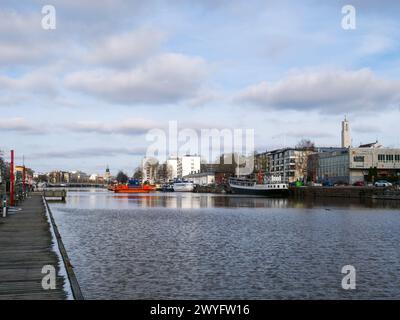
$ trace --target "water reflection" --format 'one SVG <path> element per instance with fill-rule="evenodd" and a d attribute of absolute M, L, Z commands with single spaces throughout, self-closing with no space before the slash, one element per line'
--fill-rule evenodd
<path fill-rule="evenodd" d="M 135 195 L 117 195 L 111 192 L 86 190 L 82 191 L 69 191 L 66 203 L 52 203 L 51 208 L 85 297 L 91 299 L 308 299 L 365 299 L 400 298 L 400 291 L 398 286 L 400 253 L 398 246 L 400 239 L 400 218 L 399 203 L 394 201 L 383 202 L 337 199 L 306 200 L 276 199 L 230 195 L 179 193 L 158 193 Z M 341 289 L 341 268 L 348 263 L 357 267 L 357 290 L 350 292 Z"/>
<path fill-rule="evenodd" d="M 77 206 L 87 208 L 114 208 L 118 209 L 137 208 L 157 208 L 180 209 L 221 208 L 287 208 L 308 209 L 321 207 L 350 208 L 381 208 L 394 209 L 400 207 L 400 201 L 387 201 L 367 199 L 339 199 L 335 198 L 305 199 L 281 198 L 270 198 L 254 196 L 234 195 L 207 194 L 187 193 L 166 193 L 158 192 L 147 194 L 116 194 L 112 192 L 97 190 L 68 190 L 67 206 Z"/>

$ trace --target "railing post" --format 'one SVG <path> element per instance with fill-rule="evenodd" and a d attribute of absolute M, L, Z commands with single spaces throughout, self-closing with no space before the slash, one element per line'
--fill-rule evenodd
<path fill-rule="evenodd" d="M 2 209 L 3 213 L 1 214 L 3 214 L 3 218 L 6 218 L 7 214 L 7 200 L 4 196 L 3 203 L 3 211 Z"/>

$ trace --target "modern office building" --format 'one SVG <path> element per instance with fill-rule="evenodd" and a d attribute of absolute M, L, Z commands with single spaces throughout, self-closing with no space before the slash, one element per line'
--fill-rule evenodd
<path fill-rule="evenodd" d="M 329 181 L 333 183 L 338 182 L 342 182 L 352 184 L 358 181 L 366 182 L 369 178 L 372 169 L 376 170 L 377 176 L 375 179 L 382 178 L 400 177 L 400 149 L 390 148 L 384 148 L 376 142 L 375 143 L 363 145 L 357 148 L 350 148 L 346 150 L 322 153 L 318 155 L 318 164 L 316 180 L 320 182 Z"/>

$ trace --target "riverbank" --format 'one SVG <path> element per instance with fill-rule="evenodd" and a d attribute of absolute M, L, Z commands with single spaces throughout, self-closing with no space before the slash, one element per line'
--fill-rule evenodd
<path fill-rule="evenodd" d="M 299 198 L 322 198 L 326 197 L 343 198 L 375 199 L 386 200 L 400 200 L 400 191 L 387 188 L 365 187 L 341 186 L 336 187 L 296 187 L 290 188 L 290 193 L 292 197 Z"/>
<path fill-rule="evenodd" d="M 290 196 L 298 199 L 307 198 L 327 198 L 325 197 L 341 198 L 375 199 L 382 200 L 400 200 L 400 190 L 396 190 L 389 188 L 363 187 L 347 186 L 324 187 L 290 187 Z M 198 186 L 197 184 L 193 192 L 198 193 L 213 193 L 218 194 L 231 193 L 229 186 L 221 185 Z"/>
<path fill-rule="evenodd" d="M 64 266 L 63 255 L 59 255 L 57 251 L 60 247 L 61 239 L 55 231 L 56 227 L 51 217 L 51 212 L 47 211 L 41 193 L 34 193 L 20 204 L 21 211 L 12 212 L 5 218 L 0 218 L 0 299 L 7 300 L 13 300 L 17 299 L 28 300 L 64 300 L 70 298 L 65 287 L 71 287 L 69 278 L 71 270 L 67 270 L 65 275 L 63 275 Z M 42 285 L 42 281 L 45 276 L 49 274 L 49 271 L 42 273 L 44 266 L 53 266 L 56 272 L 55 279 L 55 289 L 51 289 L 45 290 Z M 76 299 L 81 296 L 80 292 L 71 292 Z M 53 230 L 57 239 L 53 238 L 52 231 Z M 50 220 L 46 215 L 49 214 Z"/>

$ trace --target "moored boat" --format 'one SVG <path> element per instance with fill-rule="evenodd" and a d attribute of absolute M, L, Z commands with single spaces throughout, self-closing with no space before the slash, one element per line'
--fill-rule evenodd
<path fill-rule="evenodd" d="M 192 192 L 194 189 L 194 183 L 185 181 L 176 181 L 173 185 L 173 190 L 176 192 Z"/>
<path fill-rule="evenodd" d="M 149 193 L 150 191 L 154 191 L 154 187 L 147 185 L 143 185 L 137 180 L 128 180 L 128 184 L 124 185 L 116 185 L 114 188 L 114 192 L 117 193 Z"/>
<path fill-rule="evenodd" d="M 289 193 L 288 185 L 279 181 L 268 182 L 262 184 L 255 181 L 256 180 L 241 178 L 229 178 L 229 185 L 232 191 L 232 193 L 239 194 L 255 195 L 275 197 L 280 197 L 287 196 Z"/>

